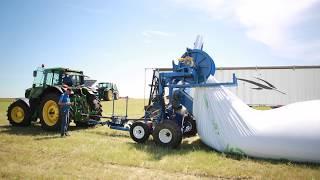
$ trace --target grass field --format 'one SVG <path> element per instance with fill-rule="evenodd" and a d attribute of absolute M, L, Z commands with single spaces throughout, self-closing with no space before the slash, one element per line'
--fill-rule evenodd
<path fill-rule="evenodd" d="M 3 99 L 0 103 L 0 178 L 5 179 L 110 179 L 178 179 L 182 178 L 187 179 L 193 179 L 197 178 L 206 179 L 222 178 L 233 179 L 320 179 L 320 165 L 300 164 L 283 161 L 264 160 L 225 154 L 217 152 L 202 144 L 198 137 L 189 138 L 184 140 L 180 148 L 172 150 L 158 147 L 150 140 L 144 145 L 137 144 L 132 141 L 127 132 L 116 131 L 103 127 L 99 126 L 95 128 L 81 129 L 71 126 L 71 136 L 66 138 L 60 138 L 58 133 L 44 132 L 37 123 L 29 127 L 13 127 L 9 126 L 6 115 L 6 111 L 11 100 Z M 129 101 L 129 117 L 138 117 L 142 115 L 143 111 L 143 100 L 137 99 L 133 99 Z M 118 100 L 116 106 L 117 114 L 124 113 L 124 100 Z M 103 102 L 104 110 L 104 115 L 110 115 L 112 106 L 110 102 Z"/>

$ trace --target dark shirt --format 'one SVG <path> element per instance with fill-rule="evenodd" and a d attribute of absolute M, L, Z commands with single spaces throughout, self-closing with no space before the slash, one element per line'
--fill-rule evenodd
<path fill-rule="evenodd" d="M 60 96 L 59 103 L 63 103 L 65 105 L 62 105 L 62 112 L 66 113 L 67 112 L 69 111 L 70 107 L 71 106 L 65 103 L 70 103 L 70 99 L 68 94 L 66 92 L 64 93 Z"/>

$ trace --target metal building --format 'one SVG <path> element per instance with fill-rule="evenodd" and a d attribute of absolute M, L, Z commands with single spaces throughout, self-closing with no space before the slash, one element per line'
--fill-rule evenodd
<path fill-rule="evenodd" d="M 267 67 L 223 67 L 217 68 L 215 76 L 216 79 L 223 82 L 232 80 L 232 74 L 235 73 L 237 78 L 239 78 L 238 87 L 233 87 L 229 89 L 233 92 L 247 104 L 253 106 L 279 106 L 301 101 L 320 99 L 320 83 L 318 78 L 320 78 L 320 66 L 271 66 Z"/>

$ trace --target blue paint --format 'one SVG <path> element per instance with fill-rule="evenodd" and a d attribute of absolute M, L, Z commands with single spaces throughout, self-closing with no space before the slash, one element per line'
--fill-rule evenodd
<path fill-rule="evenodd" d="M 209 87 L 232 86 L 237 86 L 237 77 L 233 74 L 232 82 L 214 83 L 206 83 L 206 82 L 210 75 L 214 76 L 216 68 L 215 64 L 212 58 L 205 52 L 199 49 L 187 49 L 185 53 L 180 57 L 178 64 L 172 63 L 172 69 L 168 70 L 168 69 L 163 70 L 159 69 L 154 70 L 153 80 L 152 84 L 149 105 L 159 110 L 160 116 L 157 117 L 156 122 L 160 122 L 163 120 L 174 120 L 180 127 L 182 124 L 182 117 L 175 112 L 181 110 L 179 106 L 184 106 L 187 110 L 187 112 L 182 112 L 192 116 L 193 112 L 193 101 L 192 97 L 188 93 L 188 89 L 192 88 L 201 87 Z M 169 88 L 169 103 L 165 105 L 165 88 Z M 151 114 L 147 110 L 145 114 L 145 118 L 146 117 Z"/>

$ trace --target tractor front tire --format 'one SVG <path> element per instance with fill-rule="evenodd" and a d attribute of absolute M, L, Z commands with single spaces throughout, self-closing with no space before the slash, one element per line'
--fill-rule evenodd
<path fill-rule="evenodd" d="M 153 138 L 156 144 L 161 146 L 164 147 L 172 148 L 176 148 L 181 144 L 182 138 L 182 133 L 180 128 L 174 121 L 168 120 L 164 120 L 164 121 L 156 125 L 156 126 L 153 132 Z"/>
<path fill-rule="evenodd" d="M 105 100 L 108 101 L 114 100 L 113 99 L 113 94 L 111 90 L 109 90 L 103 93 L 105 93 Z"/>
<path fill-rule="evenodd" d="M 30 118 L 31 114 L 30 107 L 21 100 L 20 100 L 13 102 L 8 108 L 7 115 L 9 123 L 14 126 L 26 126 L 30 125 Z"/>
<path fill-rule="evenodd" d="M 139 121 L 133 123 L 130 128 L 130 136 L 135 142 L 140 143 L 145 143 L 148 139 L 151 133 L 149 128 L 146 123 Z"/>
<path fill-rule="evenodd" d="M 45 95 L 40 104 L 41 109 L 40 112 L 40 119 L 41 127 L 46 130 L 53 131 L 55 131 L 60 130 L 61 124 L 61 115 L 60 108 L 58 104 L 60 96 L 60 94 L 56 93 L 50 93 L 46 95 Z"/>

